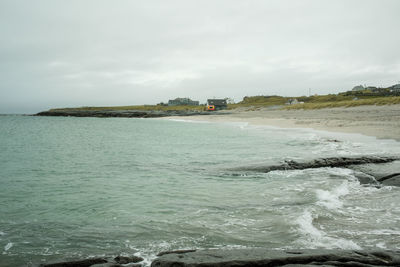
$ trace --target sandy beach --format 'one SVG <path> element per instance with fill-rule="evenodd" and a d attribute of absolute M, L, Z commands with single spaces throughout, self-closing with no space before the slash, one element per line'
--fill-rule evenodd
<path fill-rule="evenodd" d="M 392 139 L 400 141 L 400 105 L 389 105 L 387 106 L 362 106 L 346 108 L 337 108 L 310 110 L 286 110 L 270 108 L 260 108 L 255 110 L 245 109 L 239 109 L 228 111 L 220 111 L 219 115 L 207 116 L 198 116 L 182 117 L 187 119 L 217 122 L 247 122 L 254 125 L 266 125 L 287 128 L 310 128 L 319 130 L 348 133 L 357 133 L 369 136 L 374 136 L 380 139 Z"/>

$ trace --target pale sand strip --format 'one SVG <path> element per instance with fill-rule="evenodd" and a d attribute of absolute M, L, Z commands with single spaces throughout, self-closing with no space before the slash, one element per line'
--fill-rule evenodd
<path fill-rule="evenodd" d="M 362 106 L 347 108 L 338 108 L 311 110 L 281 110 L 264 108 L 252 111 L 240 110 L 228 111 L 231 113 L 226 115 L 178 117 L 184 119 L 216 122 L 247 122 L 254 125 L 263 125 L 274 126 L 284 128 L 310 128 L 319 130 L 348 133 L 358 133 L 383 139 L 394 139 L 400 142 L 400 105 L 391 105 L 387 106 Z"/>

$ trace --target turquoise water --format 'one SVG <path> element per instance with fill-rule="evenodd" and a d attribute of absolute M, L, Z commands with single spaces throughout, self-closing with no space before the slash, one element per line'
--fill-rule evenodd
<path fill-rule="evenodd" d="M 235 168 L 279 162 L 286 159 L 308 159 L 331 156 L 370 155 L 393 155 L 400 151 L 398 142 L 357 135 L 333 134 L 302 129 L 292 130 L 248 125 L 244 123 L 212 123 L 157 119 L 31 117 L 27 116 L 0 116 L 0 266 L 26 266 L 59 259 L 105 255 L 134 254 L 144 257 L 148 263 L 158 252 L 172 249 L 257 247 L 280 248 L 309 248 L 313 247 L 354 249 L 363 248 L 376 248 L 399 249 L 400 227 L 400 189 L 393 187 L 378 188 L 360 185 L 351 170 L 337 168 L 327 168 L 298 171 L 277 171 L 266 174 L 239 171 Z M 341 142 L 332 142 L 333 137 Z"/>

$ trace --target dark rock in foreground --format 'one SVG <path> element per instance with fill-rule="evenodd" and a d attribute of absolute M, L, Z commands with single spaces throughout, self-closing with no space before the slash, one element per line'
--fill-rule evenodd
<path fill-rule="evenodd" d="M 204 111 L 177 110 L 169 110 L 165 111 L 155 110 L 97 110 L 90 110 L 68 109 L 58 109 L 41 112 L 36 114 L 36 116 L 61 116 L 84 117 L 98 117 L 102 118 L 113 117 L 138 118 L 153 118 L 157 117 L 178 116 L 208 115 L 212 114 L 212 113 Z"/>
<path fill-rule="evenodd" d="M 133 263 L 137 263 L 143 261 L 144 259 L 140 257 L 136 256 L 129 256 L 131 257 L 123 256 L 118 256 L 113 259 L 111 258 L 94 258 L 81 260 L 71 261 L 66 261 L 54 263 L 42 264 L 41 263 L 40 267 L 92 267 L 90 266 L 97 267 L 117 267 L 121 266 L 125 264 L 132 264 L 128 266 L 141 266 L 141 264 L 136 264 L 132 265 Z"/>
<path fill-rule="evenodd" d="M 180 253 L 166 253 L 152 262 L 151 267 L 234 267 L 267 266 L 365 266 L 400 266 L 400 251 L 361 251 L 339 250 L 278 250 L 256 249 L 240 249 L 236 250 L 203 250 L 194 252 Z"/>
<path fill-rule="evenodd" d="M 391 162 L 395 161 L 399 159 L 398 157 L 387 157 L 367 156 L 362 157 L 337 157 L 316 159 L 311 161 L 305 162 L 299 162 L 290 160 L 278 165 L 268 166 L 264 167 L 244 168 L 240 168 L 243 170 L 257 171 L 266 173 L 277 170 L 301 170 L 313 168 L 334 167 L 348 167 L 353 165 L 372 164 L 378 164 Z"/>
<path fill-rule="evenodd" d="M 74 261 L 62 262 L 46 264 L 39 265 L 42 267 L 88 267 L 93 265 L 107 263 L 107 260 L 103 258 L 93 258 L 91 259 L 87 259 Z"/>

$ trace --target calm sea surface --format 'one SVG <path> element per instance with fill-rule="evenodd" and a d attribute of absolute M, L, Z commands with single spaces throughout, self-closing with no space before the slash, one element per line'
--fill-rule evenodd
<path fill-rule="evenodd" d="M 161 251 L 175 249 L 202 248 L 233 248 L 256 247 L 279 248 L 337 248 L 350 249 L 371 248 L 400 249 L 400 188 L 392 187 L 378 188 L 360 185 L 351 170 L 338 168 L 327 168 L 296 171 L 275 171 L 267 174 L 238 171 L 234 168 L 274 163 L 289 159 L 298 160 L 334 156 L 379 155 L 399 155 L 400 143 L 357 135 L 332 134 L 307 130 L 293 130 L 251 126 L 244 123 L 206 123 L 164 119 L 78 118 L 11 116 L 0 116 L 0 266 L 22 266 L 60 259 L 105 255 L 134 254 L 144 257 L 148 263 Z"/>

